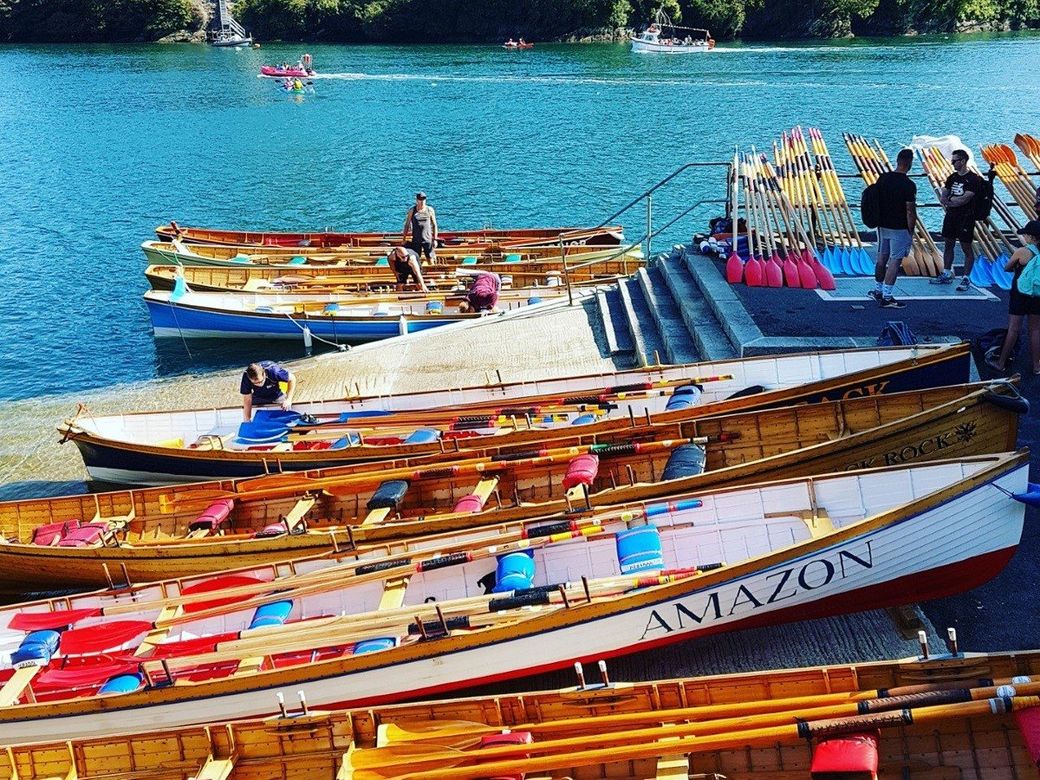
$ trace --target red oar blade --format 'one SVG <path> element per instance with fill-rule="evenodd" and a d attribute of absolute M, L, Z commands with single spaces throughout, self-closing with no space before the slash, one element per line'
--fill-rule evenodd
<path fill-rule="evenodd" d="M 24 631 L 51 630 L 70 626 L 83 619 L 101 614 L 100 608 L 87 608 L 81 609 L 34 613 L 19 613 L 12 617 L 9 627 L 15 630 Z"/>

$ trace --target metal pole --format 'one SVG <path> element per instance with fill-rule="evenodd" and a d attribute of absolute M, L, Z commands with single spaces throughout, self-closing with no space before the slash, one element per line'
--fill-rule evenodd
<path fill-rule="evenodd" d="M 652 195 L 647 195 L 647 202 L 646 215 L 647 221 L 646 260 L 649 260 L 651 253 L 652 227 Z"/>
<path fill-rule="evenodd" d="M 569 305 L 573 307 L 573 297 L 566 257 L 566 247 L 562 233 L 559 238 L 561 261 L 565 282 L 567 289 Z"/>

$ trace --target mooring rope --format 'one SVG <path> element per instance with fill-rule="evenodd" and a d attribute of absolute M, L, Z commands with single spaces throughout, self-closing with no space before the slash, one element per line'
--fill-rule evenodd
<path fill-rule="evenodd" d="M 311 337 L 321 342 L 334 347 L 339 351 L 344 352 L 349 350 L 349 345 L 327 340 L 311 332 Z M 298 323 L 291 315 L 286 312 L 283 312 L 284 316 L 295 325 L 303 332 L 305 328 Z"/>

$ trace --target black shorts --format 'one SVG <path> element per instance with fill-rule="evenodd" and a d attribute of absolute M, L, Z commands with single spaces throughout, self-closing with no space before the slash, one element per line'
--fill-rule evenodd
<path fill-rule="evenodd" d="M 973 241 L 975 222 L 973 214 L 962 215 L 955 212 L 953 213 L 948 212 L 945 216 L 942 226 L 941 234 L 944 239 L 953 239 L 963 242 L 969 242 Z"/>
<path fill-rule="evenodd" d="M 1040 316 L 1040 298 L 1035 297 L 1023 294 L 1018 290 L 1017 283 L 1012 285 L 1009 295 L 1009 314 L 1013 316 Z"/>
<path fill-rule="evenodd" d="M 419 284 L 419 280 L 413 268 L 407 263 L 394 263 L 394 271 L 396 278 L 398 284 L 407 284 L 410 278 L 415 284 Z"/>
<path fill-rule="evenodd" d="M 436 253 L 434 245 L 430 242 L 422 241 L 413 241 L 409 246 L 409 248 L 416 252 L 421 258 L 424 254 L 429 261 L 434 261 L 436 257 Z"/>

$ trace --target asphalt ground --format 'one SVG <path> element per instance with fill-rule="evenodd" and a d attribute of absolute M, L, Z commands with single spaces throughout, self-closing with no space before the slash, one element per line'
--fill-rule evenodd
<path fill-rule="evenodd" d="M 992 329 L 1007 327 L 1008 293 L 995 287 L 986 288 L 987 296 L 976 293 L 958 294 L 949 286 L 928 285 L 927 280 L 901 278 L 896 287 L 897 297 L 907 304 L 902 310 L 884 309 L 870 299 L 846 300 L 826 300 L 812 290 L 733 287 L 764 335 L 798 337 L 877 336 L 889 320 L 904 321 L 921 341 L 954 335 L 977 344 L 978 338 Z M 962 595 L 921 604 L 924 613 L 937 628 L 956 627 L 961 646 L 976 651 L 1018 650 L 1040 648 L 1040 610 L 1037 605 L 1040 589 L 1040 513 L 1029 508 L 1021 546 L 1009 566 L 994 580 Z M 1032 411 L 1020 421 L 1019 446 L 1032 449 L 1030 480 L 1040 483 L 1040 377 L 1032 377 L 1027 335 L 1021 335 L 1018 357 L 1013 369 L 1021 375 L 1020 391 L 1030 402 Z M 867 280 L 837 278 L 838 295 L 850 297 L 871 287 Z M 980 378 L 994 378 L 994 374 L 984 363 L 979 348 L 973 350 Z M 941 299 L 929 299 L 917 296 L 942 295 Z"/>

